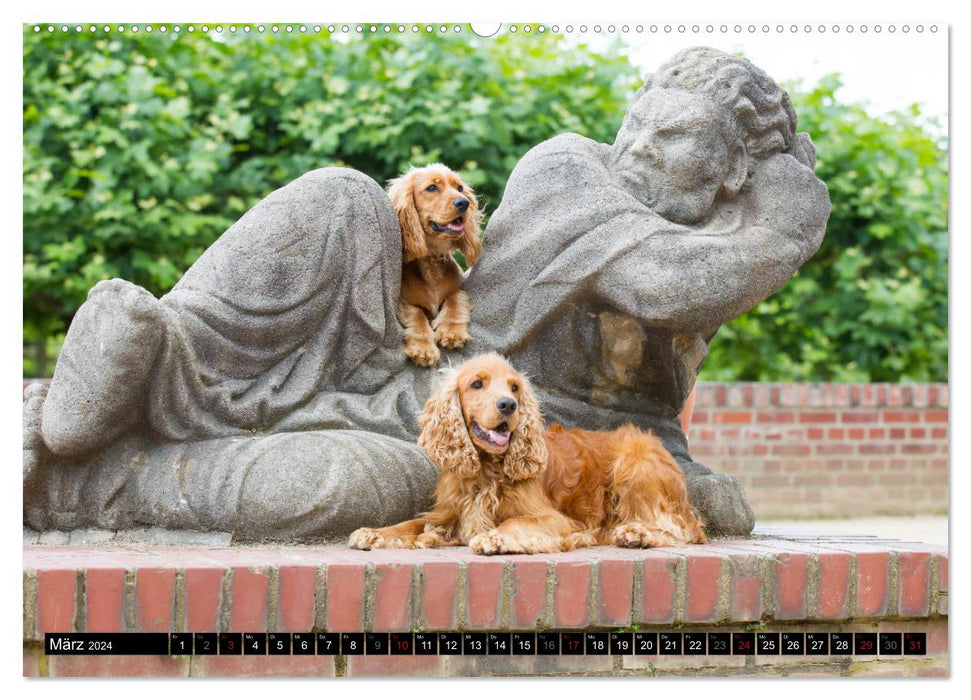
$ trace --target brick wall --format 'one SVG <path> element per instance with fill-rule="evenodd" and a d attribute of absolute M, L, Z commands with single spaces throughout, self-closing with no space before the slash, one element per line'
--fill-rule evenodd
<path fill-rule="evenodd" d="M 465 547 L 430 550 L 381 550 L 362 552 L 339 546 L 170 547 L 141 545 L 74 547 L 25 545 L 23 561 L 24 676 L 156 675 L 229 676 L 308 675 L 337 676 L 398 675 L 435 676 L 519 675 L 721 675 L 918 676 L 948 674 L 948 559 L 945 547 L 855 535 L 825 535 L 807 529 L 761 528 L 752 539 L 717 539 L 705 545 L 640 551 L 598 547 L 558 554 L 478 556 Z M 919 657 L 827 656 L 530 656 L 526 657 L 414 656 L 47 656 L 42 647 L 45 632 L 336 632 L 629 630 L 635 625 L 638 631 L 807 632 L 914 632 L 927 634 L 927 655 Z"/>
<path fill-rule="evenodd" d="M 891 514 L 924 514 L 945 512 L 948 505 L 948 388 L 946 384 L 792 384 L 770 383 L 699 383 L 689 441 L 692 456 L 713 470 L 736 475 L 742 481 L 757 517 L 863 516 Z"/>

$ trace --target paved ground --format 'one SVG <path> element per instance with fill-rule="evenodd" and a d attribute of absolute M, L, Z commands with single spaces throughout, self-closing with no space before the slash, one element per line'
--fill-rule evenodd
<path fill-rule="evenodd" d="M 871 534 L 876 536 L 948 546 L 948 516 L 916 516 L 914 517 L 877 517 L 848 519 L 778 520 L 759 520 L 756 526 L 762 525 L 774 527 L 792 527 L 801 530 L 809 530 L 827 533 Z"/>

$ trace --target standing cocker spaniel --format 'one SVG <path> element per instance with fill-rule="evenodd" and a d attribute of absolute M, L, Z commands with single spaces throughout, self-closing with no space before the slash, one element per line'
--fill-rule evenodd
<path fill-rule="evenodd" d="M 442 164 L 433 164 L 422 168 L 413 169 L 389 183 L 388 192 L 401 225 L 403 252 L 401 292 L 397 313 L 405 335 L 405 354 L 420 366 L 433 366 L 440 358 L 439 345 L 447 349 L 462 348 L 469 339 L 468 326 L 472 306 L 467 293 L 462 289 L 465 274 L 451 255 L 456 251 L 461 252 L 468 267 L 474 264 L 480 253 L 479 225 L 482 217 L 474 192 L 457 174 Z"/>
<path fill-rule="evenodd" d="M 701 523 L 691 511 L 682 470 L 654 435 L 628 424 L 609 433 L 564 428 L 556 423 L 546 430 L 529 382 L 498 354 L 478 355 L 445 376 L 423 409 L 419 444 L 440 470 L 433 509 L 417 519 L 381 529 L 361 528 L 350 535 L 350 545 L 360 549 L 389 547 L 424 548 L 466 544 L 478 554 L 558 552 L 599 544 L 641 548 L 706 542 Z"/>

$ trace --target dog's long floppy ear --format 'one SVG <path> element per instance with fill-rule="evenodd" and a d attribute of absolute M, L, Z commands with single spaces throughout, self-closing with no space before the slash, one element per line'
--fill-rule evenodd
<path fill-rule="evenodd" d="M 427 401 L 419 420 L 421 431 L 417 444 L 424 450 L 433 463 L 442 471 L 452 471 L 465 478 L 472 477 L 480 471 L 479 457 L 469 435 L 460 404 L 457 383 L 458 373 L 451 369 L 441 380 L 432 396 Z"/>
<path fill-rule="evenodd" d="M 484 212 L 479 209 L 477 198 L 471 188 L 466 187 L 464 194 L 466 195 L 470 202 L 463 231 L 463 235 L 459 242 L 459 248 L 465 259 L 467 266 L 472 266 L 477 260 L 482 250 L 480 227 Z"/>
<path fill-rule="evenodd" d="M 401 227 L 403 249 L 402 254 L 402 264 L 406 263 L 428 255 L 424 232 L 414 199 L 411 174 L 406 174 L 389 182 L 387 191 Z"/>
<path fill-rule="evenodd" d="M 514 481 L 536 476 L 546 467 L 548 460 L 548 451 L 544 437 L 545 428 L 538 402 L 528 381 L 524 378 L 522 382 L 519 403 L 521 419 L 514 433 L 503 463 L 503 472 Z"/>

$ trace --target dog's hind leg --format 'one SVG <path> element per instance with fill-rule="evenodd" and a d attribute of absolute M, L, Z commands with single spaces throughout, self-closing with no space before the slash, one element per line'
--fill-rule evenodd
<path fill-rule="evenodd" d="M 618 546 L 629 547 L 647 547 L 670 546 L 706 542 L 700 523 L 691 510 L 683 475 L 674 459 L 664 448 L 655 436 L 628 425 L 616 430 L 611 447 L 613 457 L 609 470 L 609 496 L 608 541 Z"/>

